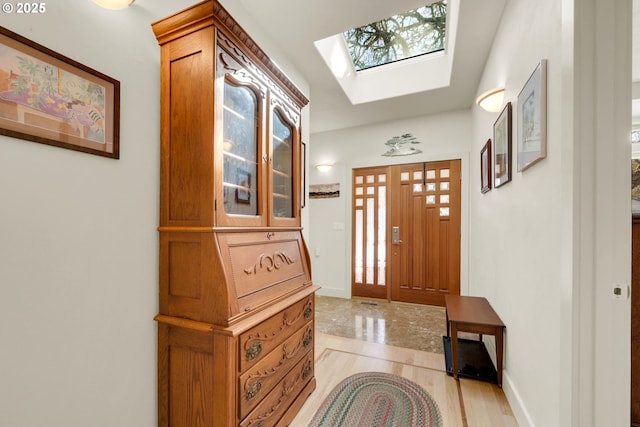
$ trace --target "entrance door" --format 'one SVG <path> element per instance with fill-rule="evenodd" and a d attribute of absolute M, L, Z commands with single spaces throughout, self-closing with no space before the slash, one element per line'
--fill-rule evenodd
<path fill-rule="evenodd" d="M 444 305 L 444 294 L 460 294 L 460 172 L 461 160 L 358 169 L 353 170 L 352 261 L 352 295 L 357 296 L 436 305 Z"/>
<path fill-rule="evenodd" d="M 390 175 L 391 199 L 390 204 L 391 240 L 391 254 L 390 258 L 391 272 L 391 300 L 438 305 L 444 305 L 444 295 L 460 293 L 460 240 L 461 160 L 447 161 L 394 166 Z"/>

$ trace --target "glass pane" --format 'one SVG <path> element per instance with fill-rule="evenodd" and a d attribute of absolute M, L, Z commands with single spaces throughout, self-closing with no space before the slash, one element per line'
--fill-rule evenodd
<path fill-rule="evenodd" d="M 440 216 L 443 217 L 448 217 L 449 215 L 449 207 L 441 207 L 440 210 Z"/>
<path fill-rule="evenodd" d="M 449 169 L 441 169 L 440 172 L 440 177 L 443 178 L 449 178 Z"/>
<path fill-rule="evenodd" d="M 293 130 L 282 118 L 280 113 L 275 109 L 272 116 L 273 123 L 272 146 L 273 157 L 272 162 L 273 202 L 273 216 L 283 218 L 291 218 L 294 216 L 293 201 Z"/>
<path fill-rule="evenodd" d="M 401 181 L 409 181 L 410 176 L 409 172 L 401 172 Z"/>
<path fill-rule="evenodd" d="M 449 183 L 450 182 L 441 182 L 440 185 L 440 190 L 443 191 L 449 191 L 450 188 Z"/>
<path fill-rule="evenodd" d="M 422 180 L 422 171 L 414 171 L 413 175 L 413 179 L 414 181 L 418 180 Z"/>
<path fill-rule="evenodd" d="M 375 176 L 371 175 L 368 175 L 366 178 L 366 182 L 369 183 L 374 183 L 375 181 Z"/>
<path fill-rule="evenodd" d="M 429 204 L 434 204 L 436 203 L 436 199 L 435 195 L 430 195 L 426 196 L 426 203 Z"/>
<path fill-rule="evenodd" d="M 426 179 L 427 179 L 431 180 L 436 178 L 436 171 L 434 170 L 428 170 L 426 174 Z"/>
<path fill-rule="evenodd" d="M 252 215 L 258 215 L 258 203 L 257 190 L 259 177 L 257 159 L 259 158 L 257 138 L 257 120 L 258 104 L 256 96 L 253 91 L 245 87 L 235 86 L 225 82 L 224 91 L 223 124 L 223 149 L 224 157 L 223 166 L 224 208 L 225 212 L 233 214 Z"/>
<path fill-rule="evenodd" d="M 419 192 L 417 193 L 422 192 L 422 185 L 421 183 L 419 184 L 413 184 L 413 191 L 414 193 Z"/>
<path fill-rule="evenodd" d="M 363 184 L 363 176 L 356 176 L 355 179 L 356 184 Z"/>
<path fill-rule="evenodd" d="M 374 195 L 375 193 L 375 187 L 367 187 L 367 195 Z"/>
<path fill-rule="evenodd" d="M 386 182 L 386 174 L 380 174 L 382 175 L 378 175 L 378 182 L 382 183 Z"/>
<path fill-rule="evenodd" d="M 357 187 L 355 190 L 356 195 L 363 195 L 364 193 L 364 189 L 361 187 Z"/>
<path fill-rule="evenodd" d="M 366 284 L 374 284 L 374 260 L 375 238 L 376 235 L 375 230 L 375 198 L 367 198 L 367 203 L 366 210 L 367 210 L 366 225 Z"/>
<path fill-rule="evenodd" d="M 355 205 L 358 207 L 362 207 L 363 205 L 363 199 L 359 198 L 357 200 L 356 198 Z"/>
<path fill-rule="evenodd" d="M 378 239 L 377 282 L 378 285 L 385 285 L 386 255 L 386 187 L 379 187 L 378 192 Z"/>
<path fill-rule="evenodd" d="M 349 53 L 356 71 L 438 51 L 444 50 L 445 45 L 447 0 L 441 0 L 430 4 L 376 21 L 364 26 L 351 29 L 343 33 Z"/>
<path fill-rule="evenodd" d="M 355 246 L 354 250 L 355 254 L 354 265 L 354 271 L 355 277 L 354 279 L 356 283 L 363 283 L 363 215 L 363 211 L 358 209 L 355 213 L 355 240 L 354 244 Z"/>
<path fill-rule="evenodd" d="M 448 204 L 449 202 L 449 195 L 440 195 L 440 203 L 443 204 Z"/>
<path fill-rule="evenodd" d="M 431 192 L 436 191 L 436 184 L 434 183 L 427 183 L 426 188 L 427 192 Z"/>

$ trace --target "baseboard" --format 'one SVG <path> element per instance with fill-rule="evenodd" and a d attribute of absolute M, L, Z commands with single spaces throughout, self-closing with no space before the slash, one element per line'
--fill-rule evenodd
<path fill-rule="evenodd" d="M 519 427 L 535 427 L 535 426 L 513 382 L 508 375 L 508 371 L 503 369 L 503 390 L 518 423 Z M 493 336 L 483 335 L 483 340 L 494 365 L 496 365 L 496 353 L 495 340 Z"/>
<path fill-rule="evenodd" d="M 516 419 L 518 423 L 519 427 L 536 427 L 520 396 L 513 382 L 508 374 L 508 371 L 504 370 L 503 373 L 503 390 Z"/>
<path fill-rule="evenodd" d="M 321 285 L 320 284 L 321 287 L 317 292 L 316 294 L 322 296 L 342 298 L 350 299 L 351 298 L 350 291 L 345 291 L 344 289 L 330 288 L 325 287 Z"/>

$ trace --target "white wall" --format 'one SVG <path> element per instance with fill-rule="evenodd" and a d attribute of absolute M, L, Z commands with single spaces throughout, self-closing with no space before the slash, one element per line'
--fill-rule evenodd
<path fill-rule="evenodd" d="M 548 60 L 547 158 L 522 173 L 516 172 L 517 154 L 512 155 L 513 181 L 485 194 L 472 190 L 470 198 L 470 254 L 489 254 L 485 257 L 472 256 L 470 263 L 470 294 L 486 297 L 506 325 L 504 388 L 522 426 L 558 426 L 559 400 L 560 375 L 557 351 L 561 339 L 559 290 L 561 286 L 562 254 L 558 238 L 563 226 L 559 209 L 562 205 L 562 195 L 559 177 L 563 174 L 560 106 L 561 52 L 551 41 L 560 40 L 561 30 L 560 5 L 556 0 L 536 2 L 507 2 L 480 87 L 490 88 L 502 83 L 505 87 L 505 102 L 513 103 L 513 150 L 517 152 L 517 95 L 542 57 Z M 479 152 L 488 137 L 492 137 L 493 124 L 500 113 L 489 113 L 473 108 L 474 134 L 472 152 Z M 479 164 L 472 164 L 471 177 L 480 176 Z"/>
<path fill-rule="evenodd" d="M 121 159 L 115 160 L 11 138 L 0 136 L 0 405 L 0 427 L 152 427 L 157 425 L 156 384 L 156 327 L 153 317 L 158 311 L 158 273 L 159 141 L 159 48 L 149 24 L 196 3 L 192 0 L 139 1 L 124 11 L 106 11 L 88 1 L 58 0 L 46 2 L 47 10 L 41 16 L 0 14 L 0 25 L 121 81 Z M 306 82 L 297 80 L 305 91 Z"/>
<path fill-rule="evenodd" d="M 617 50 L 628 44 L 630 32 L 622 44 L 619 36 L 626 26 L 612 18 L 611 3 L 545 0 L 508 2 L 480 86 L 485 89 L 504 83 L 507 100 L 516 104 L 518 93 L 541 58 L 548 59 L 547 159 L 520 174 L 514 170 L 513 181 L 484 195 L 472 190 L 470 197 L 470 294 L 486 296 L 506 324 L 504 389 L 521 426 L 574 426 L 629 425 L 628 375 L 629 301 L 612 301 L 611 290 L 612 283 L 630 283 L 630 250 L 629 149 L 628 138 L 630 99 L 612 98 L 630 91 L 630 75 L 610 65 L 619 59 Z M 473 152 L 478 152 L 490 134 L 497 115 L 473 108 Z M 514 152 L 517 139 L 517 113 L 514 107 Z M 479 176 L 479 165 L 472 162 L 471 177 Z M 594 93 L 595 87 L 608 96 L 602 97 Z M 574 15 L 587 21 L 574 24 Z M 624 2 L 615 3 L 624 9 Z"/>
<path fill-rule="evenodd" d="M 452 159 L 462 159 L 462 197 L 461 288 L 464 293 L 467 289 L 468 234 L 466 229 L 468 210 L 468 186 L 469 150 L 471 138 L 471 120 L 470 109 L 425 117 L 421 117 L 373 125 L 312 134 L 309 146 L 309 184 L 340 183 L 340 198 L 314 199 L 308 201 L 310 213 L 310 250 L 314 283 L 323 287 L 318 294 L 350 298 L 351 294 L 350 270 L 351 260 L 351 181 L 353 168 Z M 388 150 L 385 142 L 393 136 L 411 132 L 422 143 L 415 146 L 423 152 L 416 155 L 398 157 L 386 157 L 381 155 Z M 329 173 L 320 172 L 312 165 L 326 161 L 336 163 Z"/>

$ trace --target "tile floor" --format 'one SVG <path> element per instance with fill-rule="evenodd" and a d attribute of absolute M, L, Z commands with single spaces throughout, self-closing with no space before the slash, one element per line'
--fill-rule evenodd
<path fill-rule="evenodd" d="M 349 299 L 321 296 L 316 296 L 316 330 L 321 333 L 348 338 L 353 338 L 375 343 L 383 344 L 443 354 L 442 336 L 446 334 L 446 320 L 444 307 L 440 307 L 375 300 Z"/>

